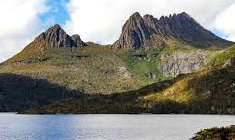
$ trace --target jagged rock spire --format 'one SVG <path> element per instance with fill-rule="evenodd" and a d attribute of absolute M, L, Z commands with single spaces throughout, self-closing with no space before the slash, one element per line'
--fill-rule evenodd
<path fill-rule="evenodd" d="M 61 26 L 57 24 L 50 28 L 46 31 L 39 35 L 35 40 L 37 42 L 43 41 L 47 43 L 48 47 L 83 47 L 87 45 L 80 39 L 80 36 L 76 35 L 70 36 L 60 27 Z"/>
<path fill-rule="evenodd" d="M 146 41 L 150 39 L 151 34 L 152 34 L 150 29 L 146 24 L 144 20 L 141 15 L 137 12 L 133 14 L 125 24 L 123 27 L 121 36 L 117 42 L 115 42 L 114 46 L 116 46 L 118 48 L 128 47 L 130 48 L 134 47 L 136 49 L 140 48 L 142 46 L 147 45 Z"/>

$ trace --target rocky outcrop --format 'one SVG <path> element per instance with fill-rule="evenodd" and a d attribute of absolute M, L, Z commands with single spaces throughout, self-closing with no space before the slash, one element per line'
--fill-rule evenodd
<path fill-rule="evenodd" d="M 82 47 L 86 46 L 86 42 L 85 44 L 81 39 L 79 35 L 75 34 L 76 35 L 72 35 L 71 37 L 74 43 L 73 45 L 77 47 Z"/>
<path fill-rule="evenodd" d="M 163 16 L 159 19 L 155 18 L 151 15 L 145 15 L 143 18 L 137 11 L 129 18 L 122 28 L 122 32 L 119 38 L 113 45 L 116 49 L 117 48 L 137 49 L 141 47 L 148 49 L 153 46 L 157 47 L 166 44 L 167 40 L 172 37 L 180 41 L 194 46 L 201 47 L 217 47 L 221 48 L 230 46 L 234 43 L 223 39 L 216 36 L 211 32 L 204 28 L 196 21 L 185 12 L 178 14 L 170 15 L 169 17 Z"/>
<path fill-rule="evenodd" d="M 48 31 L 44 32 L 37 37 L 34 42 L 43 42 L 47 44 L 47 47 L 79 47 L 83 47 L 87 45 L 81 40 L 79 35 L 73 35 L 72 37 L 67 34 L 57 23 L 56 25 L 55 25 L 47 30 Z"/>
<path fill-rule="evenodd" d="M 160 64 L 158 70 L 163 74 L 161 75 L 175 77 L 179 75 L 180 74 L 185 74 L 190 73 L 194 71 L 199 70 L 204 66 L 207 64 L 209 58 L 211 58 L 211 54 L 205 53 L 207 52 L 198 51 L 196 52 L 177 52 L 168 55 L 166 54 L 160 56 Z"/>
<path fill-rule="evenodd" d="M 147 25 L 144 20 L 139 13 L 134 13 L 130 18 L 125 24 L 122 30 L 121 36 L 117 42 L 115 42 L 114 46 L 118 48 L 124 48 L 124 47 L 137 49 L 142 46 L 147 46 L 148 42 L 148 41 L 153 33 L 149 27 Z"/>
<path fill-rule="evenodd" d="M 124 78 L 130 78 L 134 76 L 130 71 L 128 71 L 126 67 L 122 66 L 118 68 L 118 75 L 123 77 Z"/>

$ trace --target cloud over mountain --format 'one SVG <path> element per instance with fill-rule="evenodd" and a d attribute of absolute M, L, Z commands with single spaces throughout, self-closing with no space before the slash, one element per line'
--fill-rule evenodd
<path fill-rule="evenodd" d="M 223 32 L 227 35 L 229 39 L 235 41 L 235 24 L 234 26 L 235 20 L 234 16 L 235 14 L 235 0 L 234 3 L 225 10 L 220 14 L 217 17 L 215 21 L 215 27 L 219 30 Z"/>
<path fill-rule="evenodd" d="M 25 46 L 30 40 L 34 38 L 38 30 L 40 23 L 39 14 L 47 11 L 46 0 L 1 0 L 0 3 L 0 16 L 1 20 L 0 25 L 0 61 L 2 61 L 7 58 L 15 54 L 21 50 L 23 46 Z"/>
<path fill-rule="evenodd" d="M 151 14 L 158 18 L 162 15 L 168 15 L 172 13 L 179 13 L 183 11 L 187 12 L 204 26 L 210 29 L 215 29 L 215 20 L 218 14 L 224 12 L 233 2 L 233 0 L 213 0 L 215 1 L 207 0 L 156 0 L 101 0 L 97 1 L 91 0 L 72 0 L 68 3 L 67 8 L 70 14 L 70 20 L 67 22 L 66 27 L 67 31 L 71 34 L 78 33 L 86 41 L 92 41 L 104 43 L 111 43 L 117 39 L 121 31 L 121 28 L 126 19 L 133 13 L 137 11 L 142 14 Z"/>
<path fill-rule="evenodd" d="M 139 11 L 142 15 L 146 14 L 150 14 L 158 18 L 162 15 L 168 15 L 174 13 L 180 13 L 184 11 L 191 15 L 194 18 L 202 25 L 211 30 L 216 30 L 225 35 L 229 39 L 235 41 L 235 29 L 233 25 L 234 22 L 235 4 L 234 0 L 176 0 L 97 0 L 99 1 L 91 0 L 59 0 L 55 1 L 51 0 L 0 0 L 0 16 L 1 20 L 0 25 L 0 62 L 10 57 L 18 52 L 32 40 L 35 36 L 53 24 L 58 23 L 62 25 L 69 34 L 79 34 L 84 41 L 91 41 L 104 44 L 109 43 L 113 43 L 120 35 L 122 26 L 132 13 Z"/>

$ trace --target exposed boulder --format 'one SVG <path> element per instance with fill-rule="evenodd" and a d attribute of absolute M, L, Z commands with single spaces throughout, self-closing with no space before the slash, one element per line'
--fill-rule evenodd
<path fill-rule="evenodd" d="M 122 66 L 120 68 L 119 66 L 118 73 L 118 74 L 124 78 L 129 78 L 133 77 L 133 74 L 129 71 L 128 71 L 126 67 Z"/>

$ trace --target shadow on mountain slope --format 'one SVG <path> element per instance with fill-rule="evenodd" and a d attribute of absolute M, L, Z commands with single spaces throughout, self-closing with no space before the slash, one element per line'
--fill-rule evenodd
<path fill-rule="evenodd" d="M 146 113 L 150 113 L 147 106 L 145 106 L 145 102 L 141 102 L 140 98 L 153 92 L 158 92 L 166 88 L 174 83 L 174 81 L 162 81 L 164 82 L 160 82 L 149 85 L 140 89 L 122 93 L 114 93 L 109 95 L 97 94 L 88 95 L 87 94 L 85 98 L 77 99 L 65 99 L 54 101 L 52 104 L 37 108 L 33 108 L 26 110 L 25 110 L 21 113 L 36 114 L 47 114 L 62 113 L 66 114 L 68 113 L 87 114 L 85 113 L 94 114 L 131 114 Z"/>
<path fill-rule="evenodd" d="M 30 77 L 14 74 L 0 74 L 0 111 L 19 111 L 28 108 L 36 107 L 44 105 L 49 104 L 51 100 L 56 100 L 66 98 L 71 98 L 76 99 L 80 98 L 84 96 L 80 91 L 70 90 L 64 87 L 62 87 L 56 84 L 49 83 L 48 81 L 41 79 L 34 79 Z"/>
<path fill-rule="evenodd" d="M 50 114 L 61 113 L 66 114 L 70 113 L 81 114 L 129 114 L 147 113 L 166 114 L 172 113 L 181 114 L 235 114 L 234 96 L 235 68 L 228 67 L 230 68 L 225 68 L 210 70 L 194 73 L 179 76 L 172 80 L 155 83 L 147 86 L 135 91 L 131 91 L 123 93 L 115 93 L 108 95 L 96 94 L 88 95 L 83 94 L 79 91 L 70 90 L 54 84 L 51 84 L 44 80 L 34 79 L 20 75 L 8 74 L 0 74 L 0 101 L 1 111 L 18 111 L 22 113 L 35 114 Z M 185 96 L 187 100 L 180 101 Z M 190 95 L 188 99 L 187 98 L 188 95 Z"/>
<path fill-rule="evenodd" d="M 220 69 L 208 70 L 196 73 L 184 75 L 179 76 L 173 80 L 155 83 L 151 85 L 147 86 L 135 91 L 131 91 L 123 93 L 116 93 L 109 95 L 88 95 L 84 98 L 78 99 L 69 99 L 57 100 L 48 105 L 41 107 L 37 108 L 33 108 L 25 111 L 23 113 L 35 114 L 70 113 L 77 113 L 112 114 L 133 114 L 144 113 L 167 114 L 171 113 L 180 114 L 235 114 L 234 94 L 235 88 L 234 89 L 235 81 L 235 68 L 222 68 Z"/>

